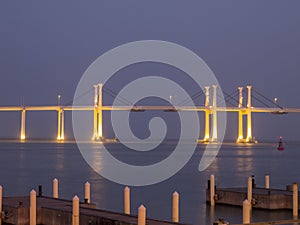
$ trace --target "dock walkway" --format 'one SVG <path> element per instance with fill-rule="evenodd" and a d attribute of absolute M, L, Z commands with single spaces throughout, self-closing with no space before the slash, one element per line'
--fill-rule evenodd
<path fill-rule="evenodd" d="M 54 225 L 68 225 L 72 224 L 72 201 L 68 200 L 52 198 L 51 197 L 37 196 L 37 224 Z M 97 209 L 95 204 L 80 203 L 80 225 L 135 225 L 138 223 L 137 216 L 128 215 L 104 210 Z M 3 223 L 19 225 L 29 225 L 29 210 L 30 200 L 29 196 L 21 196 L 19 197 L 3 197 Z M 146 225 L 170 225 L 175 224 L 180 225 L 180 223 L 171 222 L 152 219 L 146 219 Z"/>
<path fill-rule="evenodd" d="M 273 210 L 282 209 L 293 209 L 293 192 L 288 190 L 270 189 L 254 187 L 252 190 L 252 208 Z M 247 197 L 247 187 L 238 187 L 234 188 L 215 188 L 215 204 L 224 204 L 236 206 L 242 206 L 243 202 Z M 207 188 L 206 195 L 206 201 L 210 203 L 210 192 Z"/>

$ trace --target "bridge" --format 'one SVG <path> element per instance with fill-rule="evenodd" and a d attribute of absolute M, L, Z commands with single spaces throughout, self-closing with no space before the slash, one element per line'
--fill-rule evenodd
<path fill-rule="evenodd" d="M 109 106 L 103 105 L 103 84 L 94 85 L 94 106 L 65 106 L 60 104 L 51 106 L 0 106 L 0 111 L 17 111 L 21 113 L 20 140 L 26 140 L 26 113 L 30 111 L 53 111 L 57 113 L 57 140 L 61 141 L 65 139 L 64 130 L 64 111 L 93 111 L 93 135 L 92 140 L 103 140 L 103 111 L 124 110 L 135 112 L 140 112 L 152 110 L 162 110 L 167 112 L 178 111 L 196 111 L 205 113 L 205 130 L 203 139 L 199 140 L 202 142 L 214 142 L 218 141 L 218 127 L 217 123 L 218 119 L 218 112 L 230 112 L 238 114 L 238 135 L 236 141 L 238 143 L 249 143 L 254 142 L 252 134 L 252 113 L 271 113 L 275 114 L 300 113 L 300 109 L 294 108 L 284 108 L 278 105 L 276 97 L 273 102 L 258 92 L 257 92 L 259 96 L 272 103 L 274 107 L 256 107 L 252 106 L 252 86 L 247 86 L 246 88 L 238 87 L 237 91 L 230 95 L 226 94 L 225 100 L 233 106 L 219 107 L 217 105 L 217 85 L 206 86 L 204 91 L 205 103 L 203 106 L 195 107 L 179 105 L 177 106 L 172 105 L 166 106 L 139 106 L 135 105 L 131 106 Z M 247 103 L 245 106 L 243 94 L 245 90 L 247 90 Z M 244 136 L 243 125 L 244 117 L 246 117 L 246 133 Z M 211 104 L 210 95 L 211 89 L 213 93 L 212 102 Z M 255 99 L 267 106 L 262 100 L 257 98 Z M 235 100 L 236 106 L 229 102 Z M 113 92 L 107 89 L 108 93 L 112 94 Z M 196 97 L 202 96 L 201 94 L 197 94 Z"/>

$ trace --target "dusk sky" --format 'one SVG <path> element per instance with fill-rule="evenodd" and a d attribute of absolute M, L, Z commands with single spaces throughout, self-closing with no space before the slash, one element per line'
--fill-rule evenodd
<path fill-rule="evenodd" d="M 0 6 L 0 106 L 19 105 L 23 97 L 25 105 L 57 105 L 57 95 L 61 93 L 64 104 L 72 101 L 77 84 L 85 71 L 94 60 L 107 51 L 119 45 L 138 40 L 162 40 L 177 43 L 195 52 L 205 61 L 215 74 L 223 90 L 228 93 L 234 92 L 238 86 L 250 85 L 271 99 L 278 97 L 278 104 L 284 107 L 300 107 L 299 97 L 300 93 L 300 1 L 181 1 L 167 0 L 165 1 L 104 1 L 44 1 L 1 1 Z M 276 140 L 282 134 L 286 140 L 300 140 L 300 113 L 280 116 L 267 114 L 253 115 L 254 136 L 258 139 Z M 56 114 L 52 112 L 29 112 L 27 119 L 27 132 L 29 137 L 55 137 L 56 127 Z M 171 68 L 169 70 L 158 66 L 140 65 L 137 69 L 124 69 L 123 73 L 128 81 L 139 75 L 148 75 L 151 70 L 172 78 L 184 87 L 189 88 L 191 95 L 198 91 L 192 86 Z M 20 113 L 0 112 L 0 137 L 19 138 Z M 235 139 L 237 131 L 236 115 L 230 115 L 226 138 Z M 66 137 L 71 136 L 71 113 L 66 113 Z M 117 91 L 124 80 L 119 82 L 117 76 L 108 88 Z M 138 133 L 148 126 L 142 124 L 135 125 Z M 203 104 L 203 98 L 195 101 Z M 110 104 L 107 97 L 104 103 Z M 138 121 L 143 117 L 138 115 Z"/>

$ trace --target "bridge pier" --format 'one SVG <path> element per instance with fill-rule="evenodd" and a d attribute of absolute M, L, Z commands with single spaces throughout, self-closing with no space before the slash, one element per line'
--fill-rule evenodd
<path fill-rule="evenodd" d="M 103 109 L 102 98 L 102 94 L 103 84 L 97 84 L 99 85 L 94 85 L 94 121 L 93 138 L 91 139 L 96 140 L 101 140 L 103 137 L 103 120 L 102 122 L 103 116 Z"/>
<path fill-rule="evenodd" d="M 60 108 L 58 110 L 58 123 L 57 128 L 58 126 L 57 135 L 57 140 L 64 140 L 64 110 Z"/>
<path fill-rule="evenodd" d="M 239 108 L 240 110 L 238 112 L 238 137 L 236 142 L 239 143 L 249 143 L 253 142 L 252 133 L 252 111 L 251 94 L 252 86 L 247 86 L 248 92 L 248 97 L 247 108 L 244 108 L 243 110 L 243 96 L 242 94 L 243 88 L 241 87 L 238 88 L 239 92 Z M 246 139 L 244 139 L 243 130 L 243 117 L 245 114 L 247 118 Z"/>
<path fill-rule="evenodd" d="M 212 85 L 213 89 L 213 96 L 212 113 L 212 135 L 211 142 L 217 142 L 218 140 L 218 134 L 217 117 L 217 109 L 216 111 L 217 105 L 217 85 Z"/>
<path fill-rule="evenodd" d="M 239 104 L 238 108 L 240 109 L 238 112 L 238 137 L 236 142 L 239 143 L 244 142 L 243 127 L 243 116 L 244 114 L 242 110 L 243 106 L 243 87 L 238 87 L 239 93 Z"/>
<path fill-rule="evenodd" d="M 205 132 L 203 140 L 203 142 L 209 142 L 210 138 L 210 113 L 211 115 L 210 110 L 205 110 Z"/>
<path fill-rule="evenodd" d="M 248 143 L 253 141 L 252 138 L 252 116 L 251 107 L 252 109 L 251 102 L 251 92 L 252 86 L 247 86 L 248 91 L 248 95 L 247 112 L 247 135 L 246 142 Z"/>
<path fill-rule="evenodd" d="M 252 136 L 252 115 L 250 107 L 247 111 L 247 135 L 246 142 L 249 143 L 253 141 Z"/>
<path fill-rule="evenodd" d="M 205 97 L 206 95 L 205 102 L 205 108 L 206 106 L 207 110 L 205 110 L 205 132 L 204 137 L 202 141 L 203 142 L 209 142 L 210 140 L 210 118 L 211 110 L 209 109 L 210 105 L 209 106 L 210 99 L 210 95 L 209 91 L 210 87 L 208 86 L 206 86 L 205 89 Z"/>
<path fill-rule="evenodd" d="M 26 132 L 25 127 L 26 123 L 25 125 L 26 119 L 26 111 L 24 108 L 21 112 L 21 131 L 20 138 L 21 140 L 25 140 L 26 138 Z"/>
<path fill-rule="evenodd" d="M 244 141 L 243 130 L 243 113 L 244 112 L 240 111 L 238 113 L 238 137 L 236 142 L 239 143 L 243 142 Z"/>

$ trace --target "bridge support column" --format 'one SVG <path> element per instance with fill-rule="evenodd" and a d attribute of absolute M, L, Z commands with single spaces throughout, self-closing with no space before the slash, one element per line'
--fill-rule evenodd
<path fill-rule="evenodd" d="M 237 143 L 239 143 L 243 142 L 244 138 L 243 133 L 243 112 L 240 110 L 238 113 L 238 134 Z"/>
<path fill-rule="evenodd" d="M 20 138 L 21 140 L 25 140 L 26 138 L 25 124 L 26 120 L 26 111 L 24 108 L 21 113 L 21 131 Z"/>
<path fill-rule="evenodd" d="M 62 108 L 61 113 L 61 140 L 64 140 L 64 111 Z"/>
<path fill-rule="evenodd" d="M 238 107 L 240 110 L 238 112 L 238 137 L 236 142 L 239 143 L 243 142 L 244 141 L 243 128 L 243 114 L 242 110 L 243 106 L 243 87 L 238 87 L 239 95 L 239 103 Z"/>
<path fill-rule="evenodd" d="M 64 110 L 60 108 L 58 110 L 58 118 L 57 133 L 57 140 L 64 140 Z"/>
<path fill-rule="evenodd" d="M 94 85 L 94 108 L 93 125 L 94 126 L 93 133 L 93 138 L 91 139 L 96 140 L 97 140 L 98 134 L 98 102 L 99 98 L 98 95 L 99 97 L 98 85 Z"/>
<path fill-rule="evenodd" d="M 248 96 L 247 113 L 247 135 L 246 142 L 252 142 L 252 121 L 251 104 L 251 92 L 252 86 L 247 86 L 248 92 Z"/>
<path fill-rule="evenodd" d="M 98 129 L 98 125 L 97 127 L 98 121 L 98 116 L 97 107 L 94 108 L 94 112 L 93 123 L 94 121 L 93 125 L 94 123 L 93 138 L 91 139 L 95 140 L 97 139 Z"/>
<path fill-rule="evenodd" d="M 99 84 L 99 91 L 98 108 L 98 133 L 97 137 L 98 139 L 102 139 L 103 135 L 103 128 L 102 117 L 103 119 L 102 114 L 103 116 L 102 109 L 103 111 L 102 106 L 102 92 L 103 84 Z"/>
<path fill-rule="evenodd" d="M 93 133 L 93 140 L 102 139 L 103 135 L 103 131 L 102 112 L 103 111 L 102 104 L 102 92 L 103 84 L 97 84 L 99 85 L 94 85 L 94 117 L 93 122 L 94 126 Z"/>
<path fill-rule="evenodd" d="M 209 109 L 205 110 L 205 132 L 203 140 L 203 142 L 208 142 L 210 139 L 210 113 L 211 113 Z M 209 108 L 210 96 L 209 90 L 210 88 L 211 87 L 207 86 L 205 88 L 205 107 Z"/>
<path fill-rule="evenodd" d="M 217 109 L 216 111 L 217 105 L 217 85 L 212 85 L 213 89 L 213 102 L 212 109 L 213 107 L 212 114 L 212 126 L 213 124 L 212 136 L 211 141 L 213 142 L 217 142 L 218 138 L 218 132 L 217 127 L 218 129 L 217 122 Z"/>
<path fill-rule="evenodd" d="M 210 112 L 209 110 L 205 110 L 205 132 L 203 141 L 206 142 L 208 142 L 210 138 Z"/>
<path fill-rule="evenodd" d="M 102 115 L 102 106 L 98 111 L 98 128 L 97 139 L 102 139 L 103 135 L 103 130 Z"/>
<path fill-rule="evenodd" d="M 252 142 L 252 118 L 251 111 L 249 108 L 247 111 L 247 135 L 246 142 Z"/>
<path fill-rule="evenodd" d="M 61 109 L 58 109 L 57 114 L 58 112 L 57 119 L 57 123 L 58 121 L 57 128 L 57 140 L 61 140 Z"/>

